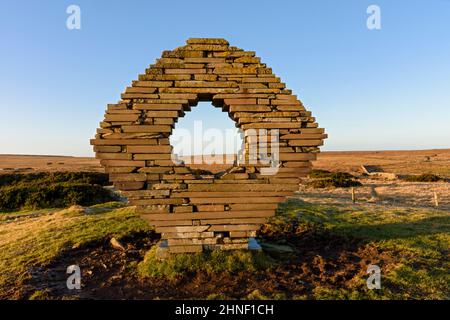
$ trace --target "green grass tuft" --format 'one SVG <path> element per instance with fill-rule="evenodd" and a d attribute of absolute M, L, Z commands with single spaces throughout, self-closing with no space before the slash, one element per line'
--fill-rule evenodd
<path fill-rule="evenodd" d="M 50 300 L 50 296 L 48 290 L 36 290 L 29 298 L 29 300 Z"/>
<path fill-rule="evenodd" d="M 138 272 L 142 277 L 159 278 L 163 277 L 173 279 L 191 272 L 205 272 L 208 274 L 213 274 L 222 272 L 253 271 L 274 267 L 275 263 L 273 259 L 261 252 L 256 252 L 239 250 L 227 251 L 208 251 L 203 253 L 193 254 L 174 254 L 163 260 L 158 259 L 156 256 L 157 247 L 155 246 L 147 253 L 144 259 L 138 266 Z"/>

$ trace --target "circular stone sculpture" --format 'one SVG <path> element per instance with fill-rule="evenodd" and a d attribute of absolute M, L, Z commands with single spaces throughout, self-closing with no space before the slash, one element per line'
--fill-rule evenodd
<path fill-rule="evenodd" d="M 273 216 L 278 205 L 299 189 L 300 178 L 310 173 L 311 165 L 326 135 L 302 104 L 252 51 L 247 51 L 231 46 L 225 39 L 187 39 L 187 44 L 172 51 L 164 51 L 161 57 L 126 89 L 118 103 L 108 105 L 104 120 L 91 144 L 114 185 L 128 197 L 130 204 L 136 206 L 137 213 L 152 224 L 166 242 L 170 253 L 189 252 L 200 252 L 205 249 L 246 249 L 249 241 L 268 217 Z M 233 167 L 222 173 L 214 175 L 200 175 L 173 156 L 169 138 L 179 117 L 181 117 L 200 101 L 211 101 L 213 105 L 228 113 L 243 133 L 243 149 Z"/>

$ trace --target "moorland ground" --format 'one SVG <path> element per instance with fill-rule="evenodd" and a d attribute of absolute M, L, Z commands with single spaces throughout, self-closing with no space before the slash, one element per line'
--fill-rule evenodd
<path fill-rule="evenodd" d="M 321 154 L 314 166 L 319 169 L 349 172 L 363 185 L 355 187 L 356 203 L 352 203 L 350 188 L 313 188 L 308 183 L 312 178 L 305 179 L 298 193 L 280 206 L 276 215 L 263 226 L 257 237 L 263 248 L 263 253 L 231 252 L 203 256 L 181 255 L 161 263 L 154 259 L 154 249 L 159 237 L 148 224 L 134 213 L 134 208 L 118 202 L 82 207 L 19 210 L 0 213 L 0 299 L 100 299 L 104 298 L 165 299 L 218 299 L 450 299 L 450 265 L 450 190 L 448 180 L 450 176 L 450 150 L 428 150 L 424 151 L 345 152 Z M 4 156 L 0 157 L 1 173 L 55 171 L 103 171 L 96 160 L 89 158 L 32 156 Z M 437 182 L 410 182 L 400 179 L 389 180 L 364 176 L 360 169 L 361 164 L 379 166 L 382 170 L 402 175 L 433 173 L 445 178 Z M 69 291 L 66 286 L 66 267 L 72 264 L 78 264 L 82 271 L 82 291 Z M 372 264 L 380 265 L 382 274 L 382 289 L 370 290 L 366 287 L 367 267 Z M 121 242 L 123 249 L 118 249 L 110 244 L 111 237 Z M 434 193 L 439 195 L 439 207 L 435 206 Z"/>
<path fill-rule="evenodd" d="M 426 172 L 437 174 L 450 178 L 450 149 L 436 149 L 432 150 L 379 151 L 351 151 L 323 152 L 318 154 L 318 159 L 314 163 L 314 167 L 334 171 L 341 171 L 359 174 L 361 165 L 375 165 L 388 172 L 393 172 L 399 174 L 420 174 Z M 0 155 L 0 173 L 18 171 L 22 172 L 61 171 L 93 171 L 102 172 L 104 171 L 97 159 L 90 157 L 53 156 L 37 155 Z M 222 169 L 220 165 L 216 170 Z M 196 166 L 191 167 L 200 167 L 200 165 Z"/>
<path fill-rule="evenodd" d="M 362 175 L 361 166 L 366 165 L 374 166 L 386 172 L 400 175 L 414 175 L 427 173 L 439 175 L 445 179 L 450 179 L 450 149 L 437 149 L 435 150 L 394 151 L 363 151 L 325 152 L 318 154 L 318 160 L 313 163 L 313 168 L 332 171 L 347 172 L 358 177 L 363 185 L 355 189 L 357 201 L 365 203 L 376 203 L 391 206 L 422 207 L 435 207 L 434 193 L 438 198 L 439 208 L 450 211 L 450 184 L 443 181 L 430 183 L 424 182 L 409 182 L 402 179 L 390 179 L 376 178 Z M 0 174 L 4 174 L 16 172 L 24 173 L 66 171 L 78 172 L 82 171 L 93 172 L 104 172 L 97 159 L 85 157 L 39 156 L 9 155 L 0 155 Z M 299 198 L 314 203 L 341 203 L 346 204 L 351 202 L 350 190 L 345 188 L 335 188 L 313 189 L 301 185 Z M 197 169 L 204 169 L 214 172 L 222 171 L 231 165 L 194 165 L 190 167 Z"/>

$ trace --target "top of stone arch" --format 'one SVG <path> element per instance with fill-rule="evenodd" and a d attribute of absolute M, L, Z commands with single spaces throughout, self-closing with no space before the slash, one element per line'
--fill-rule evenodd
<path fill-rule="evenodd" d="M 210 100 L 214 106 L 222 108 L 245 133 L 249 129 L 277 129 L 286 134 L 279 139 L 289 142 L 295 150 L 308 153 L 318 151 L 317 146 L 322 145 L 323 129 L 319 129 L 315 120 L 298 99 L 272 72 L 256 55 L 254 51 L 248 51 L 229 45 L 228 41 L 222 38 L 191 38 L 186 41 L 186 45 L 162 52 L 162 57 L 158 59 L 121 95 L 122 99 L 117 105 L 109 105 L 104 119 L 93 143 L 104 145 L 109 142 L 100 140 L 118 138 L 118 139 L 157 136 L 161 138 L 168 138 L 172 132 L 176 121 L 200 101 Z M 138 149 L 132 146 L 138 142 L 129 141 L 131 145 L 125 145 L 121 150 L 130 154 L 132 160 L 142 159 Z M 291 143 L 288 134 L 301 134 L 308 141 Z M 127 157 L 115 155 L 114 159 L 104 159 L 103 163 L 107 168 L 109 164 L 119 163 L 110 160 L 117 160 Z M 169 152 L 169 147 L 145 148 L 165 153 Z M 313 155 L 296 156 L 305 160 L 313 160 Z M 150 161 L 142 162 L 135 165 L 149 166 Z M 158 140 L 158 144 L 162 144 L 166 140 Z M 97 150 L 97 157 L 103 158 Z M 297 158 L 289 155 L 288 159 Z M 119 145 L 125 141 L 118 140 Z"/>
<path fill-rule="evenodd" d="M 164 100 L 183 100 L 185 111 L 201 100 L 211 100 L 213 105 L 221 107 L 230 113 L 249 112 L 269 112 L 269 99 L 274 99 L 278 97 L 284 101 L 273 101 L 274 104 L 282 105 L 287 104 L 296 104 L 296 111 L 305 111 L 303 106 L 292 93 L 272 72 L 261 60 L 254 51 L 246 51 L 234 46 L 230 46 L 228 41 L 222 38 L 191 38 L 186 41 L 186 45 L 178 47 L 173 50 L 165 50 L 160 58 L 146 70 L 145 74 L 139 75 L 139 80 L 132 83 L 132 87 L 127 88 L 122 97 L 124 103 L 138 103 L 147 98 L 153 102 L 157 99 Z M 292 111 L 292 105 L 278 108 L 282 111 Z M 242 124 L 236 115 L 232 119 L 240 125 Z M 260 113 L 261 119 L 266 115 Z M 233 104 L 237 106 L 229 108 Z M 143 87 L 148 87 L 144 91 Z"/>

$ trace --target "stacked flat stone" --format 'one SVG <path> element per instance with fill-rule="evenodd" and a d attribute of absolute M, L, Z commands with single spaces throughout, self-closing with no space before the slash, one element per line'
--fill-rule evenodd
<path fill-rule="evenodd" d="M 206 249 L 247 249 L 248 239 L 255 236 L 257 231 L 269 216 L 273 216 L 279 203 L 299 189 L 300 178 L 310 173 L 311 165 L 326 135 L 302 104 L 255 54 L 230 45 L 225 39 L 187 39 L 187 44 L 172 51 L 164 51 L 162 57 L 126 89 L 118 103 L 108 105 L 104 120 L 91 144 L 114 185 L 126 195 L 141 217 L 149 221 L 167 242 L 169 253 L 200 252 Z M 182 162 L 172 161 L 169 138 L 179 117 L 181 117 L 200 101 L 211 101 L 213 105 L 227 112 L 244 134 L 244 151 L 235 166 L 220 175 L 199 175 Z M 248 151 L 256 145 L 270 155 L 275 144 L 263 139 L 256 139 L 254 129 L 279 129 L 279 141 L 275 143 L 279 153 L 279 167 L 276 175 L 263 175 L 261 169 L 270 165 L 253 162 Z"/>

